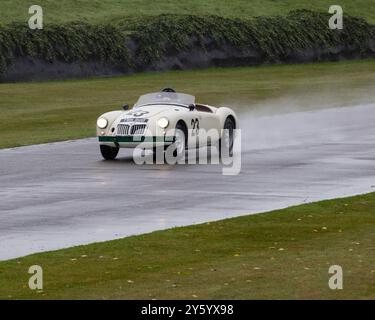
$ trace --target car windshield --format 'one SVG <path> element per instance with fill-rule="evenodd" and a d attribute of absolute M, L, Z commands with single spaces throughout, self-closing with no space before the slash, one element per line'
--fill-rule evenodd
<path fill-rule="evenodd" d="M 195 103 L 195 97 L 191 95 L 182 93 L 168 92 L 158 92 L 156 93 L 151 93 L 140 96 L 140 97 L 134 106 L 135 108 L 146 105 L 160 104 L 164 104 L 179 105 L 188 107 L 190 105 Z"/>

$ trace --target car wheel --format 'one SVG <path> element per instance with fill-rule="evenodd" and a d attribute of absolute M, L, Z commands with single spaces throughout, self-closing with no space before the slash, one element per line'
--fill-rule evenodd
<path fill-rule="evenodd" d="M 112 147 L 104 145 L 100 145 L 100 150 L 102 155 L 105 160 L 113 160 L 117 157 L 119 150 L 119 148 L 117 147 Z"/>
<path fill-rule="evenodd" d="M 173 156 L 177 158 L 178 159 L 180 159 L 185 156 L 186 146 L 186 137 L 184 128 L 182 124 L 180 123 L 179 122 L 176 126 L 176 130 L 174 140 L 174 145 L 175 149 L 173 152 Z"/>
<path fill-rule="evenodd" d="M 219 151 L 220 157 L 222 157 L 224 153 L 222 148 L 224 147 L 226 151 L 224 155 L 229 155 L 231 158 L 233 155 L 234 135 L 235 124 L 231 118 L 227 118 L 224 124 L 224 132 L 222 137 L 219 141 Z"/>
<path fill-rule="evenodd" d="M 173 156 L 175 158 L 178 160 L 185 156 L 186 144 L 186 137 L 184 127 L 179 122 L 176 126 L 176 130 L 173 145 L 174 145 Z M 156 164 L 157 158 L 157 153 L 159 152 L 163 152 L 164 154 L 164 159 L 167 163 L 165 156 L 166 158 L 168 151 L 168 147 L 154 147 L 153 150 L 153 160 Z"/>

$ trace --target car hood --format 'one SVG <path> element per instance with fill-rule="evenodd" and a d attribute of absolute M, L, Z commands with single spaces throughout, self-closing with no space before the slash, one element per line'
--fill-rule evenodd
<path fill-rule="evenodd" d="M 125 112 L 121 117 L 124 118 L 151 118 L 158 115 L 162 114 L 163 112 L 167 112 L 174 109 L 184 109 L 184 107 L 171 105 L 150 105 L 146 106 L 142 106 Z"/>

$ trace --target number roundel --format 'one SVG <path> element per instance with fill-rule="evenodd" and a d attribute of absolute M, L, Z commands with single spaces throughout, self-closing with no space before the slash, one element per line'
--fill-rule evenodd
<path fill-rule="evenodd" d="M 200 129 L 199 123 L 199 119 L 197 118 L 191 120 L 192 132 L 192 136 L 200 134 L 199 133 L 199 127 Z"/>
<path fill-rule="evenodd" d="M 192 129 L 195 130 L 199 130 L 199 120 L 197 117 L 196 119 L 192 119 L 191 121 Z"/>

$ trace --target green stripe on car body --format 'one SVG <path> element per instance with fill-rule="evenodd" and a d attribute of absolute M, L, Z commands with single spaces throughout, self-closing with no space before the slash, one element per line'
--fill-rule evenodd
<path fill-rule="evenodd" d="M 171 136 L 99 136 L 99 142 L 116 142 L 118 143 L 123 142 L 132 143 L 153 142 L 167 142 L 172 143 L 175 137 Z"/>

